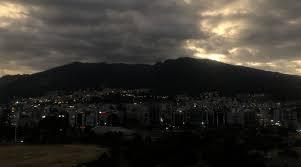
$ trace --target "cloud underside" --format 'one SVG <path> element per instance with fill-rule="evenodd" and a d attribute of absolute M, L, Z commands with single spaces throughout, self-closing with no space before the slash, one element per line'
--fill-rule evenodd
<path fill-rule="evenodd" d="M 32 73 L 75 61 L 92 62 L 104 61 L 109 62 L 140 63 L 153 63 L 167 59 L 186 56 L 210 59 L 227 63 L 292 74 L 301 75 L 301 2 L 297 0 L 218 0 L 214 1 L 202 0 L 121 0 L 45 0 L 41 1 L 33 0 L 0 0 L 0 75 L 23 73 Z"/>

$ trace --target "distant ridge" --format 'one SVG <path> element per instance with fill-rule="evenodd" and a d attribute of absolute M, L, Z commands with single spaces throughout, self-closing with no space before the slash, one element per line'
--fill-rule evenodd
<path fill-rule="evenodd" d="M 0 78 L 0 102 L 6 102 L 10 100 L 14 97 L 20 97 L 39 96 L 44 94 L 49 91 L 56 90 L 72 90 L 88 88 L 110 87 L 115 88 L 150 88 L 155 92 L 161 94 L 173 94 L 182 93 L 197 94 L 203 91 L 213 91 L 217 90 L 222 92 L 231 94 L 236 93 L 268 93 L 278 98 L 291 99 L 301 99 L 301 77 L 297 76 L 259 70 L 246 67 L 231 65 L 205 59 L 197 59 L 184 57 L 172 60 L 167 60 L 163 62 L 152 65 L 140 64 L 129 64 L 89 63 L 82 63 L 76 62 L 31 75 L 24 75 L 4 77 Z"/>

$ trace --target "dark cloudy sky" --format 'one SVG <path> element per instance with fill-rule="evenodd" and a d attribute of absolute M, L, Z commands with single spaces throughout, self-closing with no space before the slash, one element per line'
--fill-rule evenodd
<path fill-rule="evenodd" d="M 301 0 L 295 0 L 0 0 L 0 75 L 22 73 L 32 73 L 75 61 L 92 62 L 104 61 L 109 62 L 142 63 L 152 63 L 166 59 L 187 56 L 211 59 L 228 63 L 281 72 L 301 75 Z"/>

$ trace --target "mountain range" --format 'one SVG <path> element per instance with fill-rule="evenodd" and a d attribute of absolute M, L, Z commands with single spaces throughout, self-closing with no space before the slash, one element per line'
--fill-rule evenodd
<path fill-rule="evenodd" d="M 94 63 L 82 63 L 76 62 L 41 72 L 29 75 L 25 75 L 5 76 L 0 79 L 0 102 L 7 102 L 15 97 L 23 97 L 40 96 L 50 91 L 59 90 L 72 90 L 90 88 L 102 88 L 106 87 L 115 88 L 150 88 L 154 93 L 161 94 L 180 94 L 184 93 L 191 94 L 197 94 L 204 91 L 219 91 L 226 94 L 247 93 L 266 93 L 271 95 L 276 98 L 287 99 L 301 99 L 301 76 L 283 74 L 275 72 L 264 71 L 247 67 L 231 65 L 205 59 L 181 58 L 172 60 L 168 60 L 151 65 L 143 64 L 124 64 Z"/>

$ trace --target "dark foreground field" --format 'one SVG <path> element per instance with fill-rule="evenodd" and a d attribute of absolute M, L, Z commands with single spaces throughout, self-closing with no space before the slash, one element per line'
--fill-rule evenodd
<path fill-rule="evenodd" d="M 0 162 L 1 166 L 6 167 L 66 167 L 71 167 L 81 163 L 92 161 L 98 158 L 102 154 L 108 150 L 101 148 L 94 145 L 57 145 L 29 146 L 19 145 L 17 146 L 0 146 Z"/>

